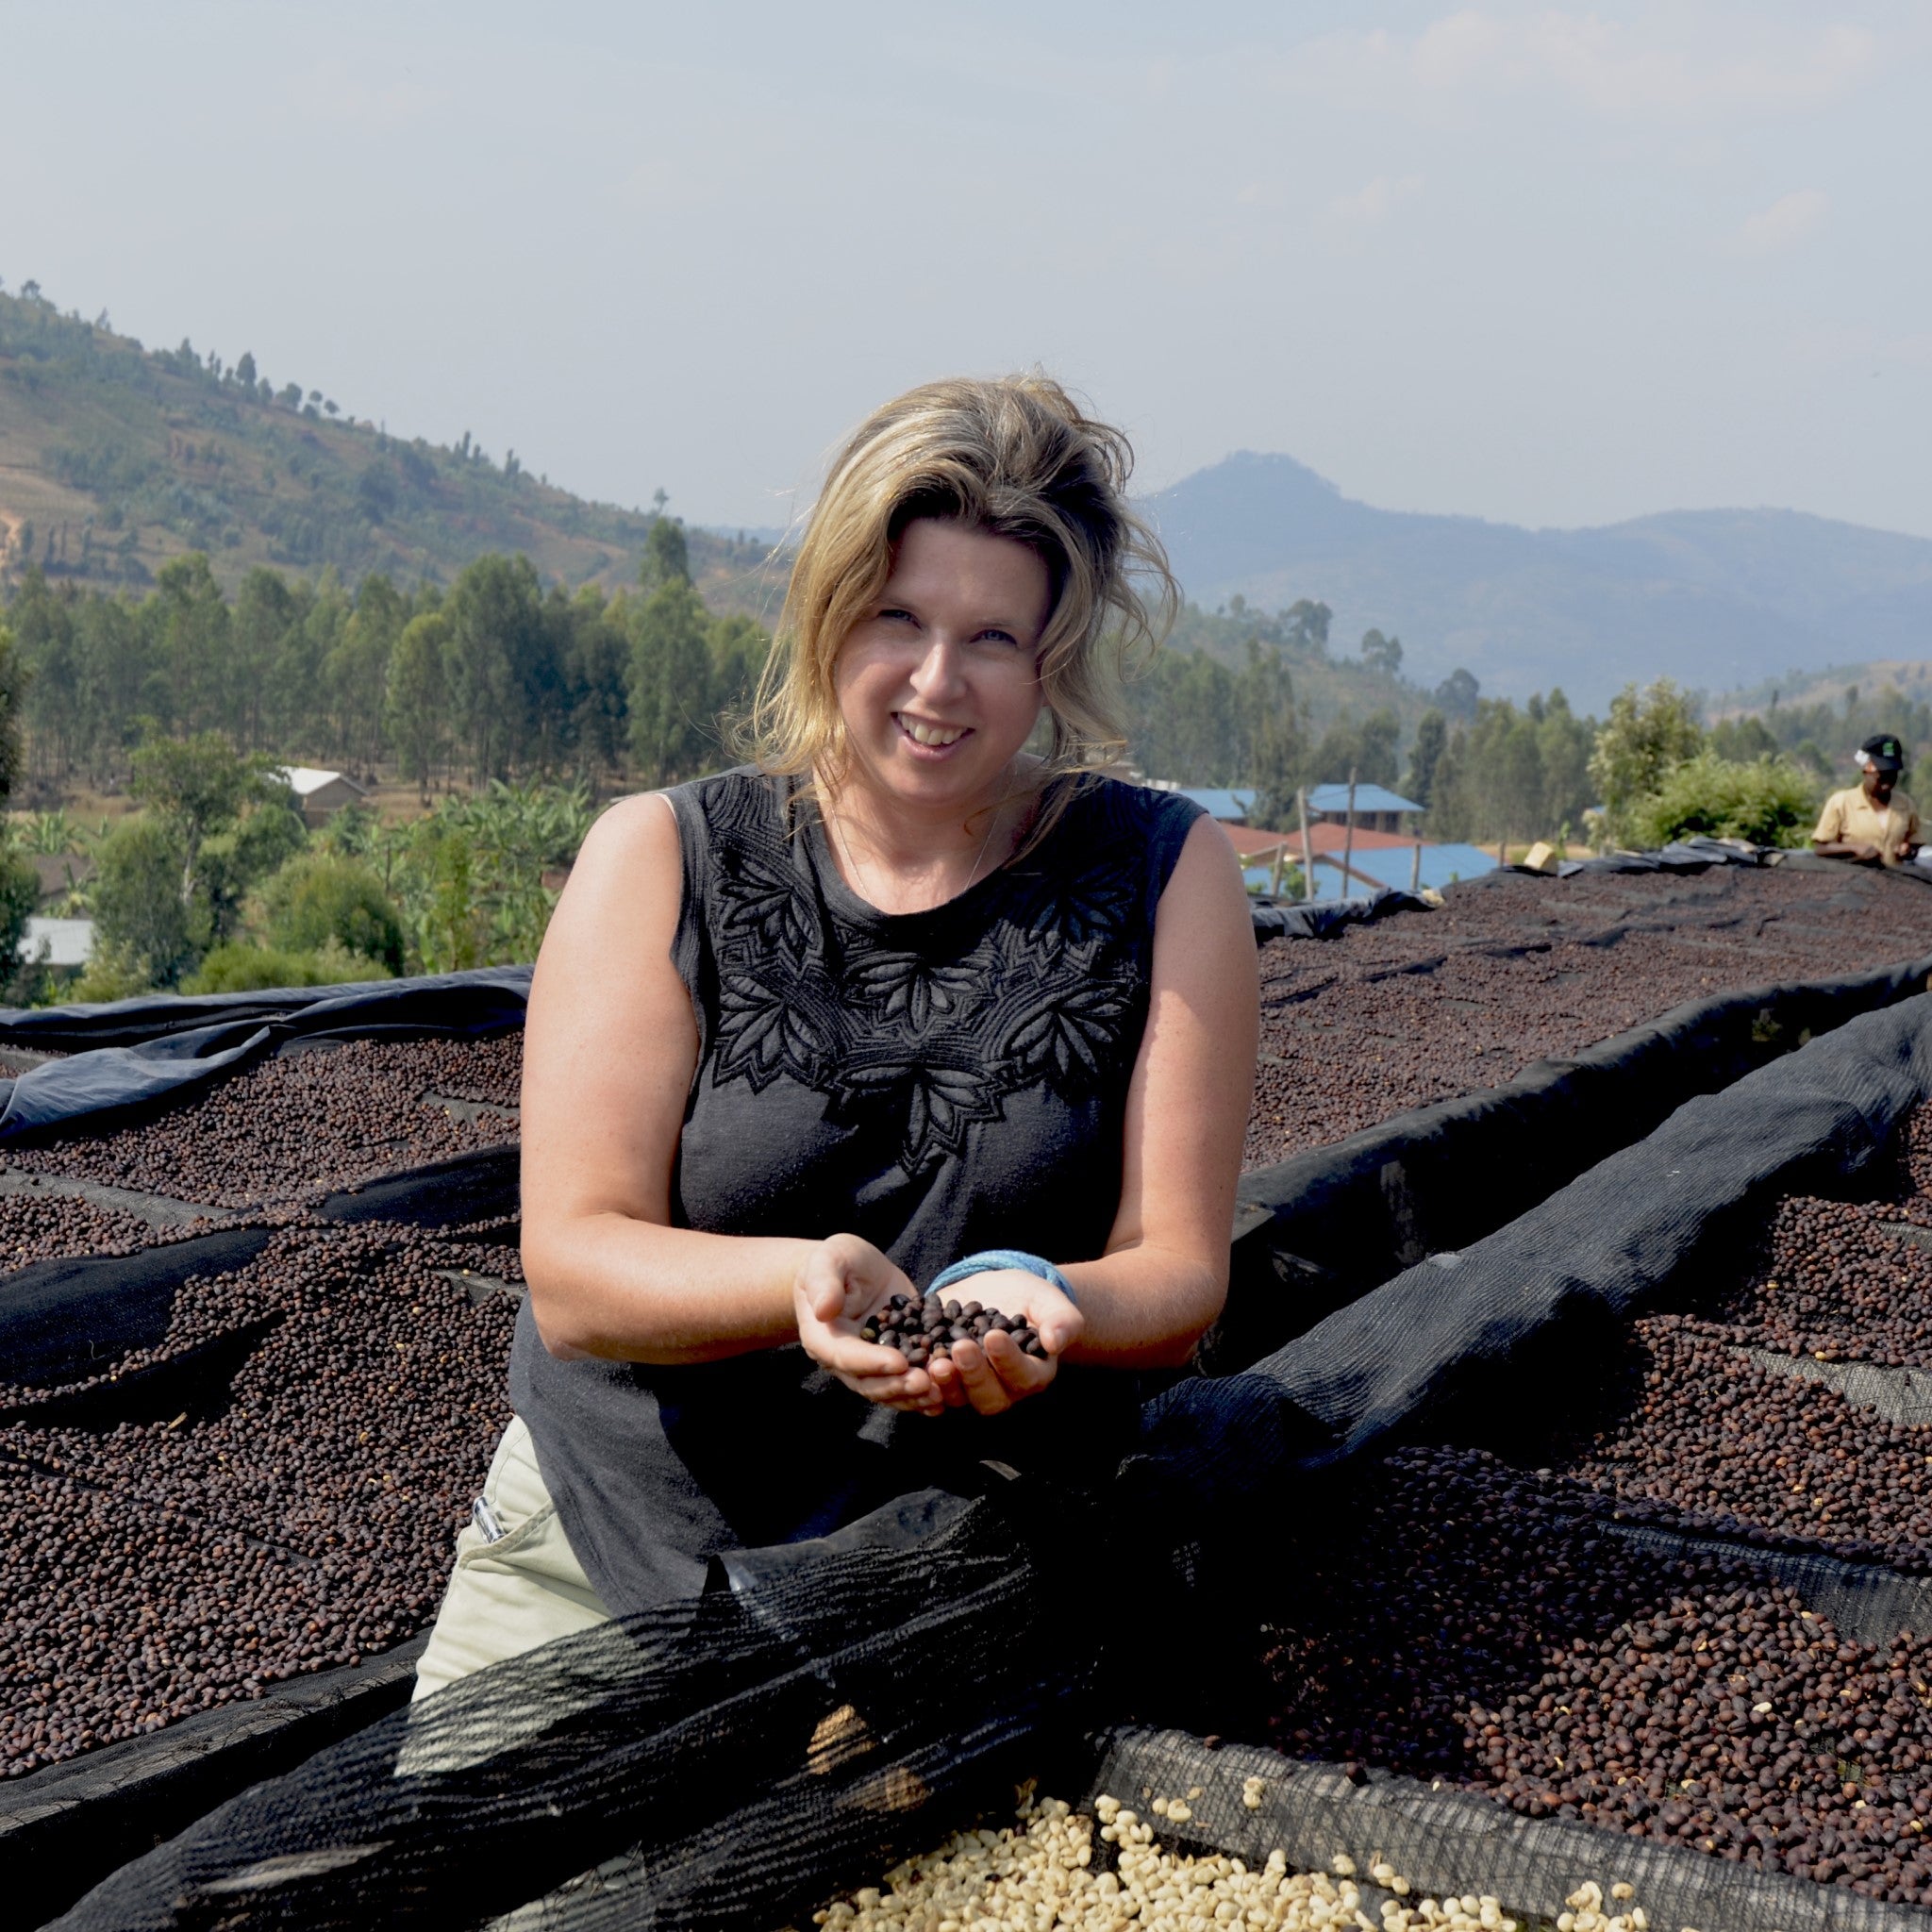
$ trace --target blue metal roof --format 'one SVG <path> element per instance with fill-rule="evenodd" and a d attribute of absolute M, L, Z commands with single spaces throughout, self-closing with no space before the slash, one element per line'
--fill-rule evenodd
<path fill-rule="evenodd" d="M 1177 794 L 1197 803 L 1214 819 L 1224 822 L 1234 822 L 1246 819 L 1258 794 L 1255 790 L 1236 790 L 1214 788 L 1176 787 Z"/>
<path fill-rule="evenodd" d="M 1459 880 L 1471 878 L 1497 869 L 1496 854 L 1470 844 L 1424 844 L 1419 885 L 1440 891 Z M 1379 847 L 1355 850 L 1349 861 L 1354 872 L 1387 886 L 1407 891 L 1412 878 L 1413 847 Z M 1321 863 L 1319 853 L 1315 869 L 1318 898 L 1358 896 L 1368 890 L 1357 877 L 1343 883 L 1339 868 Z M 1244 879 L 1251 886 L 1265 890 L 1272 879 L 1272 864 L 1245 867 Z"/>
<path fill-rule="evenodd" d="M 1424 807 L 1378 785 L 1362 783 L 1356 786 L 1355 809 L 1357 813 L 1407 812 L 1422 811 Z M 1346 812 L 1349 808 L 1349 787 L 1345 784 L 1328 784 L 1312 788 L 1307 796 L 1310 810 L 1328 813 Z"/>

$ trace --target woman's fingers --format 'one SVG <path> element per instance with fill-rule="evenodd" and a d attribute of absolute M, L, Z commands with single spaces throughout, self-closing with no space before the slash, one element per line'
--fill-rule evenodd
<path fill-rule="evenodd" d="M 1025 1355 L 1004 1332 L 992 1331 L 982 1345 L 964 1341 L 955 1349 L 953 1358 L 967 1400 L 979 1413 L 998 1413 L 1046 1387 L 1053 1381 L 1058 1366 L 1051 1357 L 1044 1360 Z"/>

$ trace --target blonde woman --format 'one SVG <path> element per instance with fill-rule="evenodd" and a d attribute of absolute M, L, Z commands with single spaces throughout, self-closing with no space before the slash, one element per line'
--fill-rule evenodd
<path fill-rule="evenodd" d="M 800 548 L 746 767 L 615 806 L 591 832 L 543 943 L 529 1000 L 523 1104 L 524 1254 L 529 1287 L 510 1365 L 514 1407 L 419 1675 L 418 1693 L 566 1632 L 700 1590 L 708 1551 L 820 1536 L 906 1491 L 958 1475 L 988 1457 L 1098 1482 L 1132 1441 L 1140 1369 L 1181 1364 L 1220 1309 L 1257 1040 L 1257 965 L 1245 894 L 1227 841 L 1189 802 L 1105 775 L 1124 746 L 1104 654 L 1149 629 L 1137 581 L 1174 594 L 1158 548 L 1126 505 L 1127 443 L 1038 377 L 931 384 L 876 411 L 838 457 Z M 964 1261 L 974 1298 L 1035 1328 L 1039 1358 L 998 1331 L 923 1368 L 860 1335 L 867 1315 Z M 1044 714 L 1048 750 L 1027 752 Z"/>

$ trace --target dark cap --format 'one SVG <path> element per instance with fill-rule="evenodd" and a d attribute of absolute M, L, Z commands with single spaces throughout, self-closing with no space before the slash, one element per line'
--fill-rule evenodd
<path fill-rule="evenodd" d="M 1881 733 L 1867 739 L 1859 748 L 1861 764 L 1872 766 L 1882 772 L 1897 773 L 1903 769 L 1904 756 L 1901 741 L 1895 735 Z"/>

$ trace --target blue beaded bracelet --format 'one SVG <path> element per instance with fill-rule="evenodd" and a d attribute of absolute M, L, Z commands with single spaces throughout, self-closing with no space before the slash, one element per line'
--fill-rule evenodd
<path fill-rule="evenodd" d="M 991 1249 L 977 1252 L 955 1261 L 934 1277 L 928 1287 L 927 1293 L 942 1290 L 978 1274 L 1002 1270 L 1015 1270 L 1026 1273 L 1050 1283 L 1071 1302 L 1077 1304 L 1071 1285 L 1064 1274 L 1051 1262 L 1037 1255 L 1012 1249 Z"/>

